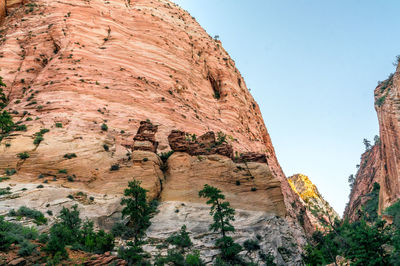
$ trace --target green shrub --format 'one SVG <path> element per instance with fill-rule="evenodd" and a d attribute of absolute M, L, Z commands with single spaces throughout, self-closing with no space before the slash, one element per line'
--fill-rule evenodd
<path fill-rule="evenodd" d="M 108 152 L 109 150 L 109 146 L 106 144 L 103 145 L 104 150 Z"/>
<path fill-rule="evenodd" d="M 58 173 L 63 174 L 67 174 L 68 173 L 67 169 L 60 169 L 59 168 Z"/>
<path fill-rule="evenodd" d="M 120 223 L 118 222 L 114 224 L 111 230 L 111 234 L 112 233 L 114 237 L 120 237 L 123 239 L 130 239 L 134 237 L 135 233 L 134 229 L 130 228 L 132 227 L 127 226 L 123 223 Z"/>
<path fill-rule="evenodd" d="M 104 122 L 101 126 L 101 130 L 103 131 L 107 131 L 108 129 L 108 127 Z"/>
<path fill-rule="evenodd" d="M 6 168 L 5 173 L 7 176 L 11 176 L 17 173 L 16 169 L 12 168 L 13 169 L 7 169 Z"/>
<path fill-rule="evenodd" d="M 62 128 L 63 127 L 62 123 L 58 122 L 54 124 L 56 125 L 55 126 L 58 128 Z"/>
<path fill-rule="evenodd" d="M 35 138 L 33 143 L 36 145 L 39 145 L 44 139 L 43 135 L 49 132 L 49 129 L 41 129 L 40 131 L 34 134 Z"/>
<path fill-rule="evenodd" d="M 63 157 L 67 159 L 77 158 L 76 157 L 78 156 L 74 153 L 68 153 L 63 156 Z"/>
<path fill-rule="evenodd" d="M 0 196 L 3 195 L 11 194 L 11 191 L 10 193 L 11 188 L 9 187 L 5 188 L 0 188 Z"/>
<path fill-rule="evenodd" d="M 29 153 L 28 152 L 24 152 L 22 153 L 18 153 L 18 155 L 17 155 L 20 159 L 24 160 L 30 157 Z"/>
<path fill-rule="evenodd" d="M 27 131 L 27 126 L 25 125 L 19 125 L 15 127 L 15 131 Z"/>
<path fill-rule="evenodd" d="M 387 96 L 383 96 L 379 98 L 378 98 L 375 103 L 378 107 L 381 107 L 385 101 L 386 97 Z"/>
<path fill-rule="evenodd" d="M 118 171 L 120 168 L 119 164 L 115 164 L 110 167 L 110 171 Z"/>
<path fill-rule="evenodd" d="M 2 113 L 0 111 L 0 133 L 3 134 L 7 133 L 11 131 L 14 125 L 11 115 L 6 111 L 4 109 Z M 0 101 L 0 105 L 1 107 L 1 102 Z M 0 97 L 1 99 L 1 94 Z M 1 92 L 1 88 L 0 90 Z M 1 111 L 1 108 L 0 109 Z"/>
<path fill-rule="evenodd" d="M 34 253 L 38 253 L 37 249 L 36 251 L 37 245 L 34 244 L 27 240 L 24 240 L 19 246 L 20 248 L 18 252 L 18 256 L 19 255 L 23 257 L 32 255 Z"/>
<path fill-rule="evenodd" d="M 50 239 L 49 238 L 48 234 L 44 233 L 43 233 L 39 235 L 38 241 L 43 244 L 48 243 L 46 242 Z"/>
<path fill-rule="evenodd" d="M 43 188 L 45 187 L 41 184 L 36 187 L 38 188 L 41 189 L 39 188 Z"/>
<path fill-rule="evenodd" d="M 36 224 L 40 225 L 42 224 L 46 224 L 47 222 L 47 220 L 41 212 L 36 210 L 31 209 L 25 206 L 21 206 L 16 212 L 12 210 L 9 213 L 10 216 L 18 216 L 30 218 L 34 220 Z"/>
<path fill-rule="evenodd" d="M 184 253 L 184 249 L 187 248 L 191 247 L 193 245 L 188 233 L 186 230 L 186 225 L 183 225 L 180 230 L 179 233 L 175 233 L 170 236 L 167 238 L 167 242 L 181 249 L 181 252 Z"/>
<path fill-rule="evenodd" d="M 162 152 L 159 156 L 163 163 L 167 163 L 166 162 L 170 156 L 175 152 L 171 150 L 171 151 L 166 152 Z"/>
<path fill-rule="evenodd" d="M 205 264 L 200 257 L 200 255 L 199 251 L 196 250 L 191 253 L 187 254 L 185 260 L 185 265 L 190 266 L 205 266 Z"/>
<path fill-rule="evenodd" d="M 0 177 L 0 182 L 7 180 L 11 179 L 10 178 L 10 177 L 5 176 L 7 177 Z"/>
<path fill-rule="evenodd" d="M 0 251 L 7 251 L 12 244 L 20 244 L 26 240 L 32 240 L 36 239 L 38 235 L 36 229 L 32 228 L 25 227 L 19 224 L 15 224 L 10 222 L 4 221 L 4 217 L 0 215 Z"/>

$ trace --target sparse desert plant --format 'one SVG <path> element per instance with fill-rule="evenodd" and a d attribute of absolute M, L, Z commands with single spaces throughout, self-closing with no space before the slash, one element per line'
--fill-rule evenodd
<path fill-rule="evenodd" d="M 18 153 L 18 155 L 17 155 L 20 159 L 24 160 L 30 158 L 30 156 L 28 152 L 21 152 L 23 153 Z"/>

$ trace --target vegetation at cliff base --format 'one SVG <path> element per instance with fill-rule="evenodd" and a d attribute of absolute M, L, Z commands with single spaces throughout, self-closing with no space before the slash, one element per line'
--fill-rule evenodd
<path fill-rule="evenodd" d="M 399 223 L 387 224 L 378 214 L 379 188 L 379 184 L 375 183 L 371 192 L 365 196 L 369 198 L 364 206 L 359 212 L 359 220 L 351 222 L 346 219 L 342 221 L 338 220 L 325 222 L 326 226 L 325 231 L 315 231 L 306 249 L 304 260 L 307 265 L 324 265 L 332 263 L 336 263 L 336 258 L 341 257 L 350 262 L 350 265 L 400 265 L 399 253 L 400 249 L 399 243 L 400 237 L 400 230 Z M 392 216 L 394 220 L 400 221 L 400 202 L 398 206 L 394 205 L 385 212 Z"/>

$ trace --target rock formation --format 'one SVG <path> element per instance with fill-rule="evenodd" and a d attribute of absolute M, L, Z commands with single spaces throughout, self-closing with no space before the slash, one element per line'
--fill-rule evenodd
<path fill-rule="evenodd" d="M 399 109 L 400 97 L 400 67 L 397 66 L 396 72 L 390 75 L 387 80 L 379 83 L 375 90 L 375 107 L 378 117 L 380 132 L 380 138 L 373 147 L 365 152 L 361 158 L 360 168 L 357 173 L 355 182 L 350 195 L 350 199 L 344 215 L 352 220 L 357 219 L 358 211 L 365 202 L 365 195 L 371 191 L 375 182 L 380 183 L 379 206 L 379 212 L 382 214 L 386 208 L 390 206 L 400 199 L 400 148 L 399 144 L 400 134 L 400 113 Z"/>
<path fill-rule="evenodd" d="M 240 217 L 249 217 L 253 211 L 260 221 L 252 221 L 253 225 L 260 224 L 255 230 L 246 225 L 246 219 L 238 218 L 238 226 L 243 234 L 236 237 L 243 239 L 257 233 L 266 234 L 264 248 L 275 255 L 279 263 L 295 264 L 301 261 L 301 246 L 305 244 L 304 233 L 298 224 L 298 214 L 305 210 L 297 195 L 291 189 L 280 167 L 258 106 L 248 90 L 242 77 L 220 42 L 211 38 L 189 14 L 168 0 L 152 1 L 148 0 L 124 1 L 40 0 L 29 2 L 2 0 L 2 7 L 6 6 L 7 15 L 3 20 L 0 43 L 0 76 L 4 78 L 9 103 L 6 109 L 12 114 L 14 122 L 27 126 L 26 130 L 14 131 L 0 142 L 0 171 L 15 170 L 10 180 L 0 183 L 1 187 L 10 186 L 13 195 L 0 199 L 1 214 L 21 205 L 28 205 L 43 211 L 49 208 L 56 213 L 61 205 L 77 203 L 86 216 L 95 220 L 98 226 L 108 228 L 120 215 L 119 199 L 128 182 L 134 178 L 142 181 L 151 198 L 160 198 L 162 202 L 158 219 L 174 219 L 176 206 L 191 206 L 183 212 L 203 212 L 204 204 L 196 194 L 206 182 L 218 186 L 237 209 Z M 165 162 L 156 154 L 172 150 L 176 152 Z M 302 219 L 304 228 L 310 233 L 313 229 L 306 214 Z M 93 202 L 74 196 L 66 198 L 80 192 L 94 198 Z M 279 252 L 280 245 L 293 253 L 290 257 Z M 207 226 L 198 227 L 187 225 L 199 234 Z M 153 227 L 152 231 L 157 232 L 162 229 Z M 44 188 L 36 188 L 45 181 Z"/>
<path fill-rule="evenodd" d="M 379 182 L 382 175 L 381 161 L 381 157 L 380 145 L 376 144 L 369 150 L 364 153 L 361 157 L 361 162 L 354 181 L 349 198 L 349 202 L 344 212 L 344 217 L 348 218 L 350 221 L 354 221 L 360 218 L 359 212 L 362 208 L 368 199 L 368 194 L 372 191 L 374 182 L 380 183 Z"/>
<path fill-rule="evenodd" d="M 329 204 L 322 196 L 319 192 L 317 188 L 310 180 L 307 176 L 301 174 L 297 174 L 288 178 L 289 183 L 294 192 L 296 192 L 304 203 L 307 208 L 307 216 L 311 218 L 312 224 L 316 226 L 318 229 L 323 230 L 325 226 L 335 221 L 335 219 L 340 219 L 339 215 L 335 211 Z"/>

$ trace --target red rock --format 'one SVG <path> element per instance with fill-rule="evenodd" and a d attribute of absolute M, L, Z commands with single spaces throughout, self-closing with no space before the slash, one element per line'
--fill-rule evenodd
<path fill-rule="evenodd" d="M 265 152 L 266 160 L 273 175 L 279 179 L 289 219 L 296 219 L 297 209 L 302 204 L 290 188 L 276 157 L 274 149 L 259 108 L 232 60 L 219 41 L 215 41 L 189 14 L 170 1 L 135 0 L 128 6 L 126 1 L 66 1 L 36 0 L 34 8 L 23 6 L 8 14 L 1 26 L 3 38 L 0 44 L 0 74 L 7 85 L 5 91 L 11 100 L 7 109 L 18 110 L 15 121 L 23 118 L 25 111 L 34 119 L 24 122 L 28 128 L 27 132 L 19 132 L 4 140 L 11 144 L 7 149 L 0 147 L 0 170 L 18 167 L 18 175 L 26 181 L 37 180 L 37 176 L 43 172 L 50 173 L 65 169 L 78 175 L 77 181 L 68 186 L 79 188 L 84 181 L 94 192 L 120 193 L 127 182 L 134 174 L 128 166 L 110 173 L 110 165 L 125 161 L 127 148 L 168 151 L 170 130 L 189 131 L 199 135 L 209 131 L 225 133 L 235 139 L 230 145 L 222 144 L 211 151 L 231 158 L 233 150 L 256 153 Z M 199 144 L 181 141 L 178 133 L 173 141 L 174 150 L 184 150 L 194 154 L 211 153 Z M 148 119 L 159 126 L 152 139 L 153 130 L 139 135 L 132 145 L 131 141 L 141 121 Z M 42 128 L 52 128 L 39 146 L 34 145 L 32 136 Z M 67 161 L 62 159 L 64 154 L 70 153 L 72 146 L 79 158 Z M 21 165 L 17 153 L 29 152 L 30 158 Z M 206 145 L 213 139 L 211 135 L 198 137 Z M 54 124 L 61 120 L 64 128 L 54 128 Z M 107 122 L 108 131 L 101 130 L 100 125 Z"/>
<path fill-rule="evenodd" d="M 214 132 L 208 132 L 198 138 L 192 135 L 182 131 L 173 130 L 168 137 L 169 144 L 172 150 L 175 151 L 185 152 L 191 155 L 205 155 L 218 154 L 226 156 L 231 158 L 233 154 L 233 150 L 231 145 L 227 143 L 221 143 L 217 141 Z"/>
<path fill-rule="evenodd" d="M 155 138 L 155 137 L 156 132 L 157 134 L 158 126 L 152 124 L 151 122 L 147 121 L 140 121 L 140 126 L 134 138 L 134 143 L 133 150 L 139 150 L 150 151 L 156 153 L 157 153 L 158 142 L 157 142 Z"/>
<path fill-rule="evenodd" d="M 23 258 L 17 258 L 8 263 L 9 266 L 19 266 L 26 265 L 26 260 Z"/>
<path fill-rule="evenodd" d="M 380 183 L 379 206 L 380 213 L 400 199 L 400 123 L 399 119 L 400 113 L 400 66 L 398 65 L 394 75 L 389 76 L 389 78 L 378 85 L 375 90 L 375 107 L 378 117 L 380 132 L 380 141 L 369 151 L 363 154 L 361 159 L 360 168 L 357 173 L 355 183 L 350 195 L 350 199 L 344 215 L 352 220 L 357 219 L 359 210 L 366 200 L 365 195 L 371 191 L 375 182 Z"/>
<path fill-rule="evenodd" d="M 371 192 L 373 188 L 373 184 L 377 182 L 379 183 L 380 176 L 382 176 L 382 172 L 381 163 L 382 163 L 380 153 L 381 155 L 380 145 L 374 145 L 370 150 L 365 152 L 361 157 L 360 167 L 355 177 L 355 181 L 349 197 L 349 202 L 346 207 L 344 213 L 344 217 L 348 218 L 350 221 L 354 221 L 361 217 L 359 211 L 362 207 L 368 200 L 367 194 Z"/>

